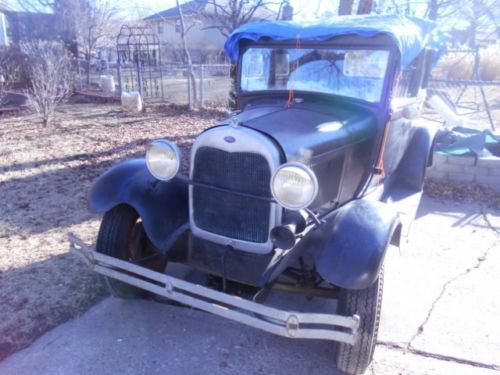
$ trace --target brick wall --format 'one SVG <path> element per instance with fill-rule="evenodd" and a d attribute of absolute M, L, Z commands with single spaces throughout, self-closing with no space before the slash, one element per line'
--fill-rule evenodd
<path fill-rule="evenodd" d="M 496 157 L 489 157 L 477 158 L 466 156 L 452 156 L 436 153 L 434 153 L 433 166 L 427 169 L 426 176 L 438 180 L 461 182 L 468 183 L 466 182 L 474 183 L 500 191 L 500 158 Z"/>

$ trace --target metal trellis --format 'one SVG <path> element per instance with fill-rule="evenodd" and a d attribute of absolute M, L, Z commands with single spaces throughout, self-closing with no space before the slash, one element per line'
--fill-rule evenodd
<path fill-rule="evenodd" d="M 117 58 L 118 80 L 120 92 L 139 91 L 143 99 L 160 98 L 164 98 L 163 77 L 161 59 L 160 42 L 158 37 L 154 31 L 148 26 L 135 26 L 123 25 L 117 38 L 116 46 L 117 50 Z"/>

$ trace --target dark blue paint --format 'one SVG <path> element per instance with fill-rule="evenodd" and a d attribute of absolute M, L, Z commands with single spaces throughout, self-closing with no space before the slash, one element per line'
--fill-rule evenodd
<path fill-rule="evenodd" d="M 334 218 L 330 219 L 321 230 L 323 239 L 319 245 L 315 257 L 317 272 L 327 281 L 342 288 L 351 289 L 363 289 L 369 287 L 376 279 L 382 266 L 386 251 L 393 234 L 400 223 L 397 213 L 387 204 L 375 201 L 359 200 L 351 202 L 340 208 Z"/>
<path fill-rule="evenodd" d="M 178 177 L 166 182 L 155 179 L 148 170 L 144 159 L 136 159 L 124 162 L 112 167 L 97 180 L 91 190 L 89 198 L 89 207 L 92 212 L 103 213 L 120 204 L 127 204 L 133 207 L 141 217 L 145 231 L 150 239 L 156 247 L 163 251 L 167 251 L 171 244 L 171 240 L 177 229 L 189 222 L 188 187 L 187 179 Z"/>

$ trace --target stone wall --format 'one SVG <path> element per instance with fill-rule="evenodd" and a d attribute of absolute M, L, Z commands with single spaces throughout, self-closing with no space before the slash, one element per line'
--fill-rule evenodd
<path fill-rule="evenodd" d="M 433 166 L 427 169 L 426 176 L 438 180 L 468 183 L 475 183 L 490 188 L 500 192 L 500 158 L 496 157 L 487 157 L 477 158 L 466 156 L 451 156 L 438 153 L 434 153 Z"/>

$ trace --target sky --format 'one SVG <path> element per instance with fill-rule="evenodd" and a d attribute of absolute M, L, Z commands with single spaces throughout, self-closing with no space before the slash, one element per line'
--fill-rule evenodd
<path fill-rule="evenodd" d="M 121 9 L 123 9 L 125 17 L 130 20 L 143 18 L 147 16 L 176 6 L 176 0 L 109 0 L 114 3 Z M 314 20 L 321 16 L 329 13 L 333 15 L 337 15 L 339 0 L 289 0 L 294 10 L 294 20 L 299 21 L 303 21 Z M 18 10 L 22 10 L 19 4 L 20 1 L 37 3 L 41 0 L 2 0 L 13 8 Z M 425 4 L 426 0 L 394 0 L 402 5 L 406 1 L 411 1 L 417 4 L 416 8 L 423 8 L 420 4 Z M 276 2 L 276 5 L 268 5 L 277 12 L 279 9 L 279 4 L 281 0 L 269 0 L 269 2 Z M 353 9 L 357 9 L 359 0 L 354 0 Z M 387 0 L 374 1 L 374 4 L 380 2 L 393 3 Z M 190 0 L 180 0 L 181 4 Z M 47 13 L 51 10 L 47 8 Z M 40 11 L 44 10 L 37 7 Z"/>

